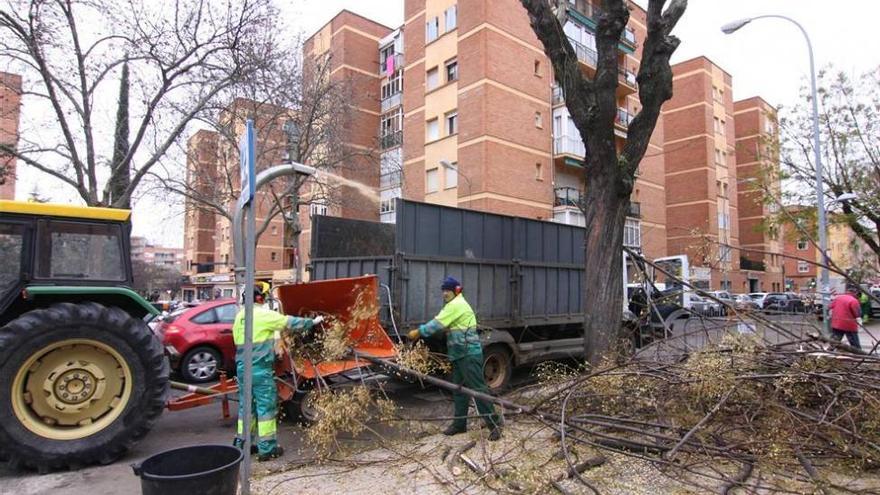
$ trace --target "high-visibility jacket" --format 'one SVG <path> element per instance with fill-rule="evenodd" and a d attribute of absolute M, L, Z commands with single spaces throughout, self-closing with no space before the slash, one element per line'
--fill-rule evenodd
<path fill-rule="evenodd" d="M 267 365 L 271 367 L 274 361 L 274 332 L 286 329 L 297 331 L 308 331 L 314 323 L 311 319 L 284 315 L 260 305 L 255 304 L 253 311 L 253 333 L 252 337 L 253 347 L 252 363 Z M 236 361 L 240 360 L 243 356 L 244 332 L 244 310 L 240 310 L 236 316 L 233 326 L 233 338 L 236 348 Z"/>
<path fill-rule="evenodd" d="M 447 351 L 450 361 L 454 361 L 469 355 L 483 356 L 479 336 L 477 332 L 477 320 L 474 312 L 462 294 L 458 294 L 448 302 L 444 306 L 435 318 L 419 327 L 419 332 L 422 337 L 429 337 L 441 331 L 445 331 L 447 338 Z"/>

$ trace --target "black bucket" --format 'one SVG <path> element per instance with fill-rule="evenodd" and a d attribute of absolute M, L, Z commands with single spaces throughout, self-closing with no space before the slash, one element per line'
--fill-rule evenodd
<path fill-rule="evenodd" d="M 236 495 L 238 487 L 239 465 L 243 458 L 243 452 L 236 447 L 228 445 L 198 445 L 169 450 L 153 455 L 139 464 L 131 464 L 135 474 L 141 478 L 142 495 Z"/>

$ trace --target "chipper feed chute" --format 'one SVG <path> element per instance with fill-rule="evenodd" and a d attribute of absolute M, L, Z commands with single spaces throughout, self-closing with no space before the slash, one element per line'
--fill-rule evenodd
<path fill-rule="evenodd" d="M 276 296 L 285 314 L 307 316 L 328 315 L 336 319 L 336 324 L 344 326 L 347 335 L 347 344 L 356 352 L 381 358 L 388 358 L 396 356 L 396 351 L 392 342 L 379 322 L 378 289 L 378 278 L 373 275 L 360 277 L 315 281 L 303 284 L 283 285 L 276 288 Z M 343 358 L 335 360 L 292 359 L 297 373 L 302 378 L 311 379 L 317 376 L 329 376 L 372 364 L 368 361 L 353 359 L 353 353 L 348 353 Z"/>

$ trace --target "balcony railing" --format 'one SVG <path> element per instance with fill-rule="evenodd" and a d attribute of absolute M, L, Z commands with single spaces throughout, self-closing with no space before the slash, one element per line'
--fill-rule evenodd
<path fill-rule="evenodd" d="M 555 196 L 554 207 L 579 207 L 582 197 L 580 191 L 577 189 L 569 187 L 554 188 Z"/>
<path fill-rule="evenodd" d="M 594 67 L 597 65 L 597 52 L 570 37 L 568 39 L 576 53 L 578 60 Z"/>
<path fill-rule="evenodd" d="M 765 263 L 760 261 L 755 261 L 745 257 L 741 256 L 740 259 L 740 268 L 746 270 L 765 271 Z"/>
<path fill-rule="evenodd" d="M 625 28 L 624 33 L 623 31 L 622 37 L 623 41 L 632 46 L 635 47 L 636 43 L 636 38 L 635 34 L 633 30 L 629 28 Z"/>
<path fill-rule="evenodd" d="M 401 186 L 402 179 L 401 171 L 392 171 L 380 175 L 380 189 L 389 189 Z"/>
<path fill-rule="evenodd" d="M 631 87 L 637 88 L 636 74 L 633 72 L 623 68 L 624 67 L 619 67 L 619 79 L 622 83 L 626 84 Z"/>
<path fill-rule="evenodd" d="M 603 10 L 597 6 L 585 1 L 579 8 L 575 7 L 573 10 L 582 16 L 586 17 L 597 25 L 600 17 L 604 14 Z M 631 28 L 626 27 L 620 37 L 621 41 L 630 47 L 634 49 L 637 43 L 635 32 Z M 571 16 L 581 22 L 578 23 L 585 24 L 577 16 Z M 595 26 L 588 26 L 595 29 Z"/>
<path fill-rule="evenodd" d="M 402 101 L 402 92 L 397 92 L 381 101 L 381 111 L 384 112 L 400 105 Z"/>
<path fill-rule="evenodd" d="M 380 136 L 380 150 L 388 149 L 402 144 L 403 135 L 403 131 L 396 131 L 385 135 Z"/>
<path fill-rule="evenodd" d="M 585 154 L 585 148 L 583 142 L 580 138 L 576 138 L 567 136 L 559 136 L 554 139 L 554 153 L 558 155 L 563 154 L 568 154 L 583 158 Z"/>
<path fill-rule="evenodd" d="M 383 60 L 379 60 L 379 68 L 378 73 L 381 75 L 387 75 L 389 76 L 398 71 L 403 67 L 404 62 L 403 53 L 396 53 Z M 389 65 L 394 70 L 390 72 L 388 71 Z M 389 62 L 389 59 L 393 59 L 393 61 Z"/>
<path fill-rule="evenodd" d="M 634 116 L 630 113 L 624 108 L 618 108 L 617 116 L 616 117 L 615 122 L 619 124 L 624 128 L 628 128 Z"/>

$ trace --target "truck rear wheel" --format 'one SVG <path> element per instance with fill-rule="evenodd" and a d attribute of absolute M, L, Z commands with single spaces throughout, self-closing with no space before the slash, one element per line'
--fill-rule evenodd
<path fill-rule="evenodd" d="M 77 304 L 63 303 L 26 313 L 0 329 L 0 417 L 6 418 L 0 424 L 0 457 L 8 456 L 15 467 L 24 466 L 42 471 L 97 463 L 106 464 L 117 459 L 148 432 L 164 408 L 169 382 L 169 367 L 158 340 L 141 320 L 133 318 L 120 309 L 89 303 Z"/>
<path fill-rule="evenodd" d="M 484 376 L 488 389 L 494 393 L 505 390 L 509 384 L 510 379 L 512 375 L 512 362 L 510 353 L 505 347 L 498 345 L 494 345 L 484 350 Z"/>

